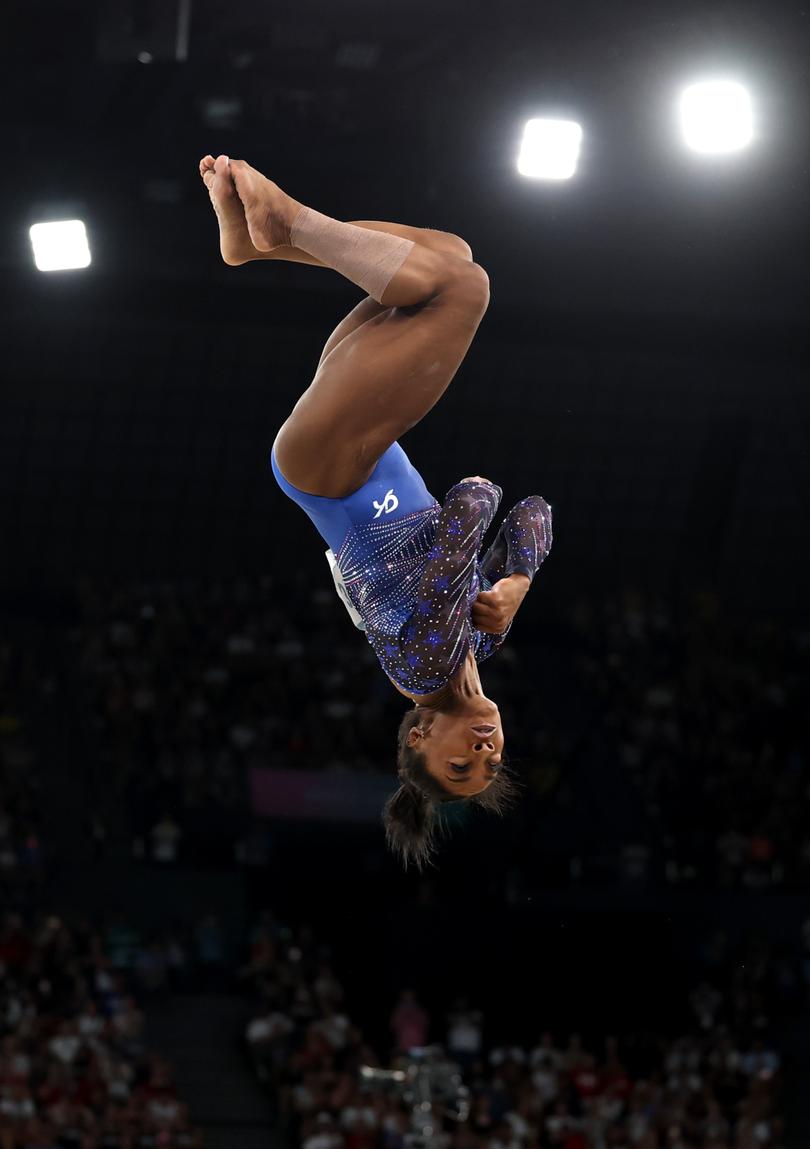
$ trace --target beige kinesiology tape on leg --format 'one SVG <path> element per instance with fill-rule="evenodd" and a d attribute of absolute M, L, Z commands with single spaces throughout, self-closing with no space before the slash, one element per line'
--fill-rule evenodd
<path fill-rule="evenodd" d="M 386 233 L 359 227 L 332 219 L 308 207 L 302 207 L 291 226 L 291 243 L 331 267 L 362 288 L 377 302 L 381 302 L 384 291 L 415 246 L 413 241 Z"/>

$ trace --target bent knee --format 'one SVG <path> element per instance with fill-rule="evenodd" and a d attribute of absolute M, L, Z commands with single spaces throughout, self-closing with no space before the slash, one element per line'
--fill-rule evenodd
<path fill-rule="evenodd" d="M 470 262 L 473 262 L 473 253 L 469 244 L 459 236 L 452 233 L 441 233 L 448 250 L 450 253 Z"/>
<path fill-rule="evenodd" d="M 471 302 L 486 309 L 490 296 L 490 281 L 485 269 L 474 261 L 464 265 L 459 265 L 457 279 L 458 290 L 463 292 Z"/>

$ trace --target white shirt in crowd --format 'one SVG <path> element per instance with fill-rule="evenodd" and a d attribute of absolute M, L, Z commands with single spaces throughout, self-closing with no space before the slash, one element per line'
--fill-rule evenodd
<path fill-rule="evenodd" d="M 487 1145 L 488 1149 L 522 1149 L 522 1145 L 520 1139 L 515 1135 L 508 1140 L 502 1139 L 497 1136 L 493 1136 L 488 1140 Z"/>
<path fill-rule="evenodd" d="M 179 1116 L 180 1110 L 179 1104 L 175 1099 L 164 1097 L 162 1098 L 154 1098 L 149 1101 L 148 1108 L 153 1120 L 160 1126 L 169 1126 L 176 1122 Z"/>
<path fill-rule="evenodd" d="M 477 1054 L 481 1050 L 482 1036 L 480 1014 L 476 1012 L 451 1015 L 448 1031 L 448 1048 L 455 1053 Z"/>
<path fill-rule="evenodd" d="M 554 1068 L 541 1066 L 532 1072 L 532 1082 L 540 1098 L 544 1104 L 550 1101 L 556 1097 L 558 1093 L 558 1074 Z"/>
<path fill-rule="evenodd" d="M 303 1140 L 302 1149 L 341 1149 L 344 1143 L 343 1137 L 337 1130 L 329 1129 L 325 1129 L 316 1132 Z"/>
<path fill-rule="evenodd" d="M 342 1049 L 347 1043 L 351 1024 L 349 1018 L 343 1014 L 334 1014 L 329 1017 L 323 1019 L 317 1023 L 317 1027 L 332 1047 L 336 1049 Z"/>
<path fill-rule="evenodd" d="M 66 1033 L 67 1034 L 59 1034 L 52 1038 L 49 1044 L 49 1048 L 52 1054 L 57 1058 L 67 1064 L 72 1063 L 75 1058 L 82 1043 L 82 1039 L 78 1035 Z"/>
<path fill-rule="evenodd" d="M 545 1124 L 548 1135 L 553 1140 L 560 1137 L 565 1131 L 575 1128 L 575 1123 L 572 1117 L 566 1114 L 551 1114 L 545 1118 Z"/>
<path fill-rule="evenodd" d="M 294 1027 L 290 1019 L 280 1012 L 273 1012 L 253 1019 L 247 1026 L 246 1037 L 250 1043 L 255 1044 L 274 1040 L 291 1032 Z"/>
<path fill-rule="evenodd" d="M 345 1128 L 364 1127 L 369 1130 L 376 1129 L 378 1122 L 377 1115 L 372 1107 L 359 1107 L 349 1106 L 342 1111 L 341 1118 L 341 1123 Z"/>
<path fill-rule="evenodd" d="M 533 1129 L 529 1122 L 520 1114 L 516 1112 L 507 1112 L 506 1119 L 511 1127 L 513 1133 L 516 1138 L 521 1141 L 529 1140 L 533 1133 Z"/>
<path fill-rule="evenodd" d="M 513 1046 L 511 1047 L 498 1047 L 491 1052 L 489 1058 L 490 1064 L 497 1067 L 501 1065 L 508 1059 L 514 1061 L 518 1064 L 523 1065 L 526 1061 L 526 1053 L 520 1046 Z"/>
<path fill-rule="evenodd" d="M 33 1101 L 29 1096 L 19 1097 L 14 1097 L 9 1089 L 3 1089 L 0 1093 L 0 1113 L 9 1118 L 18 1120 L 33 1118 L 36 1114 L 36 1109 Z"/>
<path fill-rule="evenodd" d="M 170 818 L 165 818 L 155 825 L 150 832 L 152 840 L 152 856 L 155 861 L 171 863 L 177 860 L 178 841 L 183 832 Z"/>
<path fill-rule="evenodd" d="M 559 1070 L 562 1064 L 563 1058 L 562 1053 L 551 1045 L 540 1044 L 533 1049 L 530 1056 L 530 1063 L 534 1067 L 543 1065 L 544 1059 L 548 1059 L 551 1066 L 554 1070 Z"/>
<path fill-rule="evenodd" d="M 88 1012 L 79 1016 L 78 1021 L 78 1031 L 81 1036 L 90 1039 L 98 1036 L 104 1029 L 106 1020 L 97 1013 Z"/>

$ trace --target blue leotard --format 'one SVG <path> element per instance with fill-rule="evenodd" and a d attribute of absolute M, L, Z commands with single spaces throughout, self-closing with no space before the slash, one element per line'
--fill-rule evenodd
<path fill-rule="evenodd" d="M 282 489 L 307 512 L 334 553 L 346 594 L 385 673 L 397 686 L 412 694 L 431 694 L 447 683 L 472 649 L 478 663 L 492 654 L 502 643 L 509 629 L 495 636 L 473 627 L 470 611 L 480 590 L 489 590 L 497 580 L 520 571 L 532 579 L 552 546 L 551 508 L 539 495 L 526 498 L 510 510 L 485 556 L 479 560 L 480 545 L 501 500 L 502 489 L 493 483 L 465 480 L 451 487 L 442 506 L 431 494 L 397 442 L 384 455 L 367 483 L 344 499 L 329 499 L 299 491 L 281 474 L 273 453 L 271 466 Z"/>

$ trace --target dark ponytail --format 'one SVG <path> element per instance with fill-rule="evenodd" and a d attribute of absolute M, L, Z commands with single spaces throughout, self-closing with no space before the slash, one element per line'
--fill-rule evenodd
<path fill-rule="evenodd" d="M 406 780 L 386 802 L 383 812 L 383 821 L 389 847 L 401 860 L 406 868 L 412 863 L 421 871 L 425 864 L 429 862 L 435 847 L 434 843 L 437 825 L 436 804 Z"/>
<path fill-rule="evenodd" d="M 408 733 L 417 725 L 422 717 L 419 707 L 406 712 L 400 725 L 397 738 L 397 772 L 401 785 L 385 804 L 382 817 L 389 848 L 400 858 L 406 868 L 412 863 L 421 871 L 430 861 L 435 849 L 436 839 L 441 829 L 441 804 L 459 799 L 447 792 L 428 770 L 424 755 L 407 744 Z M 518 788 L 503 767 L 487 789 L 480 794 L 464 800 L 501 815 L 512 804 Z"/>

